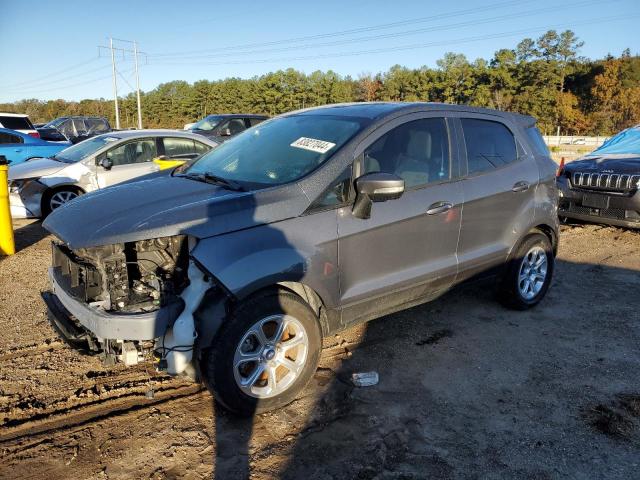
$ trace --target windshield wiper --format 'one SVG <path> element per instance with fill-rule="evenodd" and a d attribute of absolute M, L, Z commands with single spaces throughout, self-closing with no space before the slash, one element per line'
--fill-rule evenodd
<path fill-rule="evenodd" d="M 210 173 L 204 172 L 206 173 L 189 173 L 179 176 L 183 176 L 207 183 L 210 183 L 220 185 L 230 190 L 239 191 L 245 191 L 244 187 L 240 183 L 233 180 L 227 179 Z"/>

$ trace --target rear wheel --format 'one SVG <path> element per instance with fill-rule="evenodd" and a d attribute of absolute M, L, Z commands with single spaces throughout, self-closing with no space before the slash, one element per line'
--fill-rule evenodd
<path fill-rule="evenodd" d="M 550 241 L 544 234 L 534 233 L 525 238 L 517 250 L 515 255 L 508 265 L 507 271 L 502 280 L 499 290 L 499 295 L 502 302 L 508 307 L 520 310 L 531 308 L 541 301 L 548 289 L 551 282 L 554 266 L 554 258 Z"/>
<path fill-rule="evenodd" d="M 43 219 L 54 210 L 76 198 L 82 193 L 79 190 L 70 188 L 62 188 L 49 193 L 44 198 L 42 207 Z"/>
<path fill-rule="evenodd" d="M 204 358 L 203 374 L 207 384 L 217 400 L 228 409 L 240 415 L 247 416 L 280 407 L 291 402 L 306 385 L 316 370 L 321 348 L 321 334 L 317 317 L 308 305 L 293 293 L 280 290 L 262 294 L 240 305 L 222 328 Z"/>

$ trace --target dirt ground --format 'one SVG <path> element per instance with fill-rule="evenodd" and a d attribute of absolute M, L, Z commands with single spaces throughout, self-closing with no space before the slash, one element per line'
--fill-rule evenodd
<path fill-rule="evenodd" d="M 149 365 L 104 368 L 96 357 L 81 356 L 61 343 L 48 325 L 40 292 L 47 289 L 46 269 L 50 261 L 49 240 L 38 223 L 21 222 L 15 227 L 19 253 L 0 262 L 0 478 L 91 479 L 149 478 L 224 479 L 414 479 L 481 478 L 485 479 L 640 478 L 640 233 L 599 226 L 563 227 L 553 286 L 541 306 L 526 312 L 507 311 L 495 302 L 489 284 L 461 286 L 435 302 L 372 322 L 327 339 L 319 372 L 301 397 L 283 410 L 240 421 L 217 408 L 208 392 L 186 381 L 157 375 Z M 379 371 L 379 385 L 355 389 L 346 380 L 352 372 Z"/>

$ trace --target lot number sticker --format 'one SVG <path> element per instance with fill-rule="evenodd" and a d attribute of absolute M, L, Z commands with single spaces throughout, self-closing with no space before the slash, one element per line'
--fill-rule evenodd
<path fill-rule="evenodd" d="M 325 153 L 335 146 L 335 143 L 330 142 L 311 138 L 301 137 L 292 143 L 291 142 L 290 146 L 307 150 L 323 154 Z"/>

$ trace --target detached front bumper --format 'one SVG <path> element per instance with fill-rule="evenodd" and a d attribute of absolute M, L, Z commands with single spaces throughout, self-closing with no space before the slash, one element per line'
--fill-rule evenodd
<path fill-rule="evenodd" d="M 573 188 L 569 185 L 567 177 L 560 177 L 557 181 L 560 192 L 558 211 L 558 216 L 589 222 L 600 223 L 631 228 L 640 228 L 640 190 L 632 194 L 624 194 L 602 191 Z"/>

